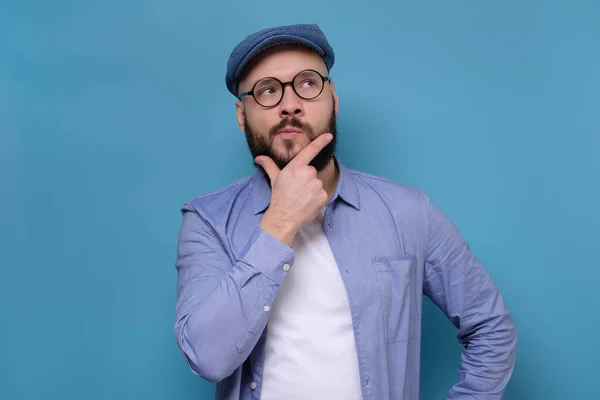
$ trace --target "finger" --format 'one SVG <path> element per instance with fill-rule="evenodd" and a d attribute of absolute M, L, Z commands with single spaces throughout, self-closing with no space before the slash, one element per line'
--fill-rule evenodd
<path fill-rule="evenodd" d="M 256 163 L 262 167 L 270 178 L 271 182 L 273 182 L 277 176 L 279 174 L 280 170 L 271 158 L 267 156 L 260 156 L 255 159 Z"/>
<path fill-rule="evenodd" d="M 298 163 L 308 165 L 317 154 L 330 142 L 333 137 L 333 135 L 329 133 L 326 133 L 319 136 L 313 140 L 295 156 L 291 163 Z"/>

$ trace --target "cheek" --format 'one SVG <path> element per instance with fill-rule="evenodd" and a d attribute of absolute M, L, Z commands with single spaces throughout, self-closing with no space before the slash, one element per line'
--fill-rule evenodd
<path fill-rule="evenodd" d="M 310 111 L 312 116 L 313 116 L 312 120 L 311 125 L 314 130 L 314 134 L 317 135 L 323 133 L 326 128 L 328 127 L 331 115 L 333 109 L 333 105 L 331 101 L 327 102 L 322 102 L 318 104 L 314 104 L 315 107 L 311 107 Z M 310 105 L 313 106 L 313 104 Z"/>
<path fill-rule="evenodd" d="M 277 115 L 273 116 L 265 110 L 253 110 L 255 109 L 247 111 L 246 116 L 247 122 L 250 127 L 255 134 L 266 138 L 271 127 L 275 125 L 278 121 Z"/>

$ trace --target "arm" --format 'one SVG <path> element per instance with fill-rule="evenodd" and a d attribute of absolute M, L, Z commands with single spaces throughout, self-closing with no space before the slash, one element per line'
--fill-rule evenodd
<path fill-rule="evenodd" d="M 178 273 L 176 318 L 175 333 L 178 344 L 193 372 L 212 382 L 218 382 L 231 375 L 247 358 L 256 344 L 267 323 L 270 309 L 280 285 L 286 276 L 288 268 L 283 269 L 285 264 L 292 265 L 294 254 L 291 245 L 298 228 L 313 218 L 326 204 L 328 196 L 317 176 L 316 168 L 307 165 L 326 145 L 332 138 L 332 134 L 321 134 L 296 155 L 282 171 L 268 156 L 257 157 L 257 163 L 261 165 L 271 181 L 272 191 L 268 208 L 238 259 L 231 260 L 221 240 L 200 214 L 190 207 L 185 207 L 182 227 L 180 233 L 176 266 Z"/>
<path fill-rule="evenodd" d="M 458 381 L 451 389 L 448 396 L 449 400 L 467 399 L 474 400 L 502 400 L 505 388 L 513 372 L 516 352 L 516 333 L 512 317 L 504 302 L 500 292 L 482 266 L 470 250 L 468 245 L 451 221 L 434 205 L 427 199 L 425 203 L 428 228 L 428 240 L 427 257 L 425 265 L 424 292 L 444 313 L 458 330 L 458 340 L 464 346 Z"/>
<path fill-rule="evenodd" d="M 257 227 L 238 259 L 231 261 L 221 241 L 197 211 L 185 208 L 179 238 L 176 264 L 177 272 L 177 298 L 175 332 L 177 342 L 192 372 L 211 382 L 218 382 L 229 376 L 245 361 L 256 344 L 267 323 L 269 313 L 264 306 L 271 306 L 279 286 L 287 273 L 281 266 L 293 263 L 293 250 L 275 238 L 261 227 Z"/>

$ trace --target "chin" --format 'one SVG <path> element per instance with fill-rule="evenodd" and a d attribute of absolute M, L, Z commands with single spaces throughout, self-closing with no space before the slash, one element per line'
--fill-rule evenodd
<path fill-rule="evenodd" d="M 291 139 L 282 139 L 280 138 L 273 143 L 273 150 L 282 154 L 287 153 L 292 149 L 292 152 L 296 153 L 300 151 L 310 143 L 310 141 L 305 135 L 301 135 Z"/>

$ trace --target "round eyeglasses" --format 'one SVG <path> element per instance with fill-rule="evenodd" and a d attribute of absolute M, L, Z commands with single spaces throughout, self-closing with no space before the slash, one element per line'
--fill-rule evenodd
<path fill-rule="evenodd" d="M 237 96 L 240 99 L 245 96 L 251 95 L 260 106 L 267 107 L 273 107 L 279 104 L 283 97 L 285 86 L 290 85 L 296 94 L 301 98 L 305 100 L 311 100 L 319 96 L 323 90 L 325 81 L 331 81 L 330 77 L 325 77 L 315 70 L 309 69 L 300 72 L 294 77 L 292 81 L 282 82 L 278 79 L 273 77 L 269 77 L 263 78 L 256 82 L 251 90 L 247 92 L 241 93 Z"/>

